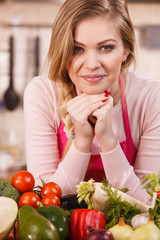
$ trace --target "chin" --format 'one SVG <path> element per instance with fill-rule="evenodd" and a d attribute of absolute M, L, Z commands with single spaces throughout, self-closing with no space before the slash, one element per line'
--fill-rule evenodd
<path fill-rule="evenodd" d="M 92 95 L 99 94 L 103 93 L 106 89 L 98 89 L 94 88 L 96 89 L 88 89 L 81 92 L 83 92 L 89 95 Z"/>

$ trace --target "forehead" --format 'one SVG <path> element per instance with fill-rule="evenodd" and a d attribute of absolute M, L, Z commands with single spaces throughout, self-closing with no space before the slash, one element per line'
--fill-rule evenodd
<path fill-rule="evenodd" d="M 117 26 L 119 24 L 117 24 L 110 18 L 106 16 L 95 16 L 97 17 L 88 18 L 84 19 L 77 24 L 75 28 L 74 35 L 74 40 L 79 42 L 91 41 L 102 41 L 106 39 L 114 39 L 121 40 L 120 32 Z"/>

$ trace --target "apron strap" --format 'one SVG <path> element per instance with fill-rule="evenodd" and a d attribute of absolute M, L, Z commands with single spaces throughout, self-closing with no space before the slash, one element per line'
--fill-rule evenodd
<path fill-rule="evenodd" d="M 121 79 L 119 76 L 119 82 L 121 93 L 121 100 L 122 110 L 124 125 L 126 135 L 127 149 L 128 154 L 126 155 L 130 156 L 129 159 L 128 159 L 132 166 L 133 165 L 134 165 L 135 156 L 136 152 L 136 148 L 133 142 L 133 140 L 131 134 L 129 119 L 128 114 L 126 98 L 125 92 L 122 85 Z"/>
<path fill-rule="evenodd" d="M 121 91 L 121 96 L 122 112 L 123 116 L 124 124 L 126 135 L 126 137 L 127 139 L 132 141 L 132 138 L 130 128 L 128 113 L 127 106 L 125 91 L 123 89 L 122 83 L 120 77 L 119 78 L 119 83 Z"/>

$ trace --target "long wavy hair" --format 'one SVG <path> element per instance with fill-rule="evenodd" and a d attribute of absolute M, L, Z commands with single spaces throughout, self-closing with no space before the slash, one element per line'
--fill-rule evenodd
<path fill-rule="evenodd" d="M 47 58 L 48 63 L 49 67 L 49 78 L 55 82 L 60 86 L 61 90 L 61 94 L 59 104 L 59 109 L 62 116 L 62 119 L 65 124 L 65 129 L 68 131 L 73 131 L 73 126 L 66 107 L 68 100 L 76 96 L 75 86 L 69 76 L 68 71 L 69 62 L 73 54 L 74 46 L 74 31 L 78 23 L 84 19 L 99 16 L 109 16 L 112 22 L 114 22 L 116 28 L 119 29 L 120 35 L 124 45 L 125 46 L 129 47 L 130 51 L 126 61 L 122 63 L 121 70 L 129 66 L 135 59 L 135 35 L 133 25 L 130 18 L 127 5 L 126 0 L 66 0 L 58 12 L 53 24 L 50 45 Z"/>

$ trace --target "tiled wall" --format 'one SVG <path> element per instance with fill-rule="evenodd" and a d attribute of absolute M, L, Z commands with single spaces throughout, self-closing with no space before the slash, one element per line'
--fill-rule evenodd
<path fill-rule="evenodd" d="M 14 125 L 15 130 L 19 132 L 19 138 L 21 143 L 21 147 L 24 151 L 24 138 L 23 115 L 22 101 L 24 88 L 35 73 L 35 55 L 33 51 L 34 49 L 35 38 L 38 36 L 40 40 L 40 69 L 44 68 L 43 67 L 49 44 L 51 32 L 51 26 L 57 12 L 60 7 L 60 4 L 45 1 L 37 4 L 33 2 L 27 3 L 18 1 L 14 3 L 14 1 L 8 1 L 0 4 L 0 99 L 2 99 L 5 90 L 8 88 L 9 78 L 8 68 L 9 64 L 8 43 L 8 39 L 11 33 L 15 38 L 15 52 L 14 75 L 14 81 L 15 88 L 21 99 L 21 106 L 15 111 L 7 113 L 10 114 L 17 114 L 17 121 Z M 139 43 L 142 36 L 141 31 L 142 27 L 149 25 L 160 25 L 160 4 L 144 4 L 136 3 L 138 4 L 129 3 L 129 11 L 135 27 L 137 40 L 137 69 L 158 79 L 160 79 L 160 49 L 148 49 Z M 11 24 L 18 24 L 22 27 L 11 27 Z M 1 125 L 6 125 L 5 120 Z"/>

